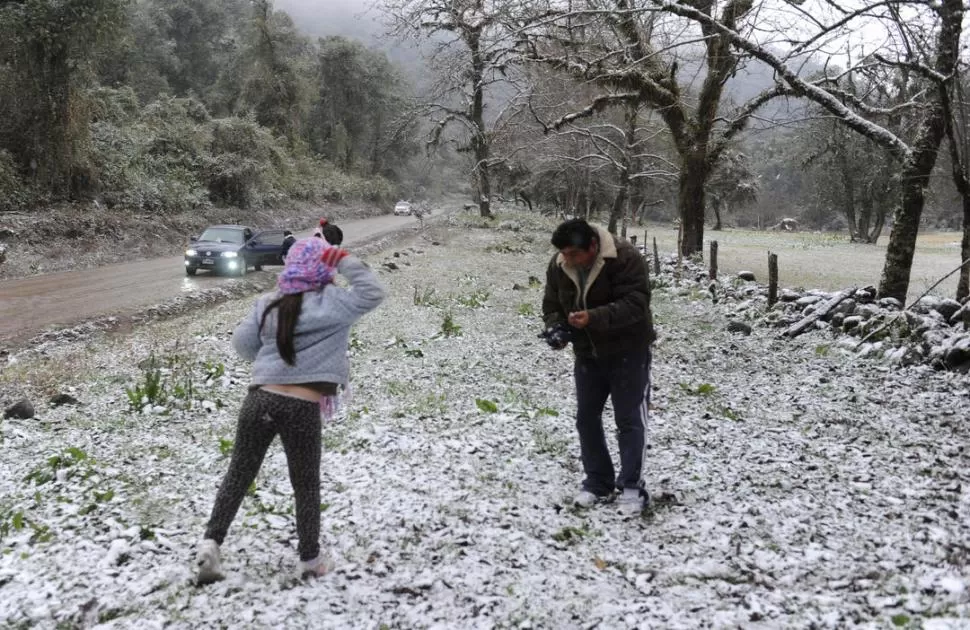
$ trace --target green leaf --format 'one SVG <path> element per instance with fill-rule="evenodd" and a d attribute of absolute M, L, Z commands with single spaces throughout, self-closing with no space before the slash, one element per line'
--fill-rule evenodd
<path fill-rule="evenodd" d="M 485 413 L 498 413 L 498 407 L 496 403 L 490 400 L 484 399 L 476 399 L 476 405 L 478 409 Z"/>
<path fill-rule="evenodd" d="M 716 387 L 711 384 L 707 383 L 703 383 L 697 387 L 696 393 L 699 395 L 711 395 L 716 391 Z"/>
<path fill-rule="evenodd" d="M 895 627 L 903 627 L 909 624 L 911 620 L 910 617 L 905 614 L 898 614 L 891 617 L 891 621 Z"/>

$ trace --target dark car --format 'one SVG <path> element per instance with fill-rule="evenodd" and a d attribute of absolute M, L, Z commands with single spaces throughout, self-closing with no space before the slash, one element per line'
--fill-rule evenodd
<path fill-rule="evenodd" d="M 216 225 L 208 228 L 197 238 L 192 238 L 192 245 L 185 251 L 185 266 L 186 274 L 192 276 L 200 269 L 231 275 L 244 276 L 250 266 L 258 272 L 265 265 L 283 265 L 284 230 L 280 229 L 267 230 L 256 232 L 250 227 L 239 225 Z"/>

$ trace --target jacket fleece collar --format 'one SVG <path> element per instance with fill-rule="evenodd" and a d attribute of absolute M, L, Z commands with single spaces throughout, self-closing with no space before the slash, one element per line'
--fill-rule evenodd
<path fill-rule="evenodd" d="M 598 276 L 605 264 L 605 258 L 617 258 L 617 250 L 614 236 L 601 226 L 593 225 L 592 227 L 596 230 L 599 247 L 599 252 L 590 270 L 581 296 L 578 296 L 580 302 L 577 306 L 586 309 L 586 296 L 590 288 Z M 581 285 L 577 269 L 567 264 L 561 252 L 556 259 L 557 264 L 579 289 Z"/>

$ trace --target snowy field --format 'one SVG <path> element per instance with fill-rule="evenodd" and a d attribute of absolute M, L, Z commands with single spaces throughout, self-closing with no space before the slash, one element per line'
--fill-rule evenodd
<path fill-rule="evenodd" d="M 889 236 L 887 227 L 877 245 L 850 243 L 847 232 L 827 232 L 803 231 L 792 233 L 739 229 L 705 230 L 705 256 L 708 255 L 710 240 L 719 242 L 719 268 L 722 274 L 734 274 L 742 270 L 752 270 L 760 282 L 766 283 L 768 276 L 768 252 L 779 255 L 779 282 L 785 286 L 834 291 L 853 286 L 878 285 L 885 259 Z M 913 301 L 959 265 L 961 233 L 925 230 L 918 235 L 907 301 Z M 672 226 L 651 224 L 647 228 L 648 239 L 656 238 L 660 252 L 676 252 L 677 228 Z M 955 295 L 958 277 L 954 275 L 940 286 L 938 291 L 948 297 Z M 642 243 L 644 228 L 634 227 L 630 230 Z"/>
<path fill-rule="evenodd" d="M 799 339 L 783 343 L 765 328 L 746 338 L 725 332 L 726 315 L 694 292 L 657 291 L 654 304 L 661 339 L 656 347 L 649 459 L 645 472 L 655 506 L 641 518 L 625 518 L 606 505 L 583 511 L 568 505 L 581 479 L 569 353 L 554 353 L 538 340 L 541 287 L 529 277 L 544 278 L 550 225 L 519 217 L 522 230 L 468 228 L 469 218 L 455 219 L 437 247 L 419 238 L 369 258 L 391 291 L 383 307 L 360 323 L 353 334 L 353 396 L 339 422 L 324 428 L 323 539 L 340 565 L 330 577 L 306 584 L 294 578 L 296 533 L 283 451 L 276 442 L 222 549 L 228 580 L 202 588 L 194 586 L 191 562 L 231 448 L 236 412 L 246 389 L 248 366 L 230 354 L 228 333 L 252 304 L 247 298 L 137 330 L 135 334 L 66 346 L 43 357 L 24 357 L 2 370 L 0 388 L 29 394 L 39 409 L 37 419 L 0 421 L 0 627 L 25 628 L 719 628 L 970 627 L 970 379 L 920 368 L 897 371 Z M 49 406 L 48 397 L 63 392 L 81 404 Z"/>

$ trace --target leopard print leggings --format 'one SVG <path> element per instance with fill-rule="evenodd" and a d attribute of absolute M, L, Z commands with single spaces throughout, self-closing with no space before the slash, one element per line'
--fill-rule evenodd
<path fill-rule="evenodd" d="M 318 403 L 256 389 L 248 394 L 240 411 L 234 445 L 229 468 L 218 491 L 205 535 L 221 545 L 248 489 L 255 479 L 267 451 L 275 436 L 279 434 L 287 460 L 290 478 L 295 497 L 299 555 L 301 560 L 312 560 L 319 554 L 320 508 L 321 420 Z"/>

